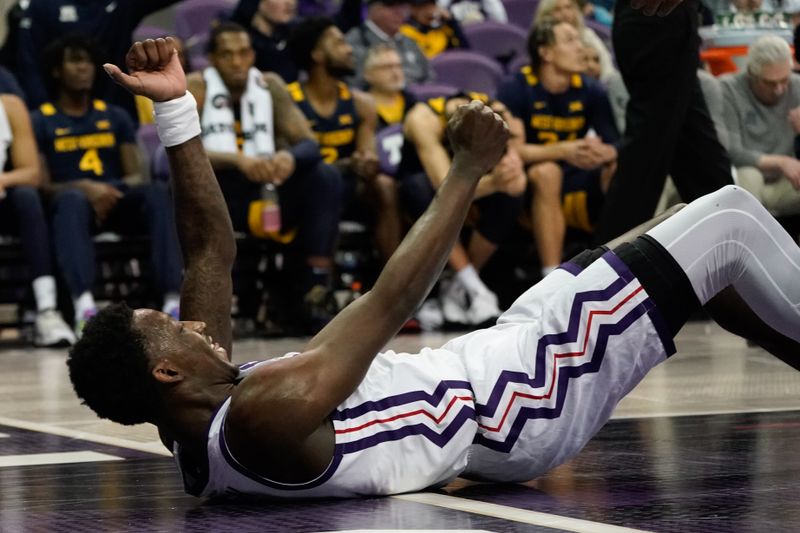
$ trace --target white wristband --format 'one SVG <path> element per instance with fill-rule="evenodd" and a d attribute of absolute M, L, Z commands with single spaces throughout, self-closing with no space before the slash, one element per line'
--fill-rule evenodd
<path fill-rule="evenodd" d="M 159 137 L 165 147 L 177 146 L 201 134 L 201 129 L 196 102 L 192 94 L 187 91 L 182 97 L 164 102 L 154 102 L 154 115 Z"/>

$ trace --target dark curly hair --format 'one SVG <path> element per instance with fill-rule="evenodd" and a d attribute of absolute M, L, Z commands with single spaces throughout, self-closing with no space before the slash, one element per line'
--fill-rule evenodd
<path fill-rule="evenodd" d="M 206 46 L 206 52 L 209 54 L 214 54 L 217 50 L 219 43 L 218 41 L 220 36 L 227 33 L 242 33 L 249 34 L 246 28 L 237 22 L 229 21 L 225 21 L 213 25 Z"/>
<path fill-rule="evenodd" d="M 336 25 L 331 18 L 322 16 L 313 16 L 305 19 L 296 25 L 292 31 L 287 43 L 287 47 L 290 51 L 291 55 L 299 69 L 307 71 L 311 66 L 312 61 L 311 54 L 316 47 L 325 31 L 330 27 Z"/>
<path fill-rule="evenodd" d="M 101 311 L 87 323 L 81 339 L 69 352 L 67 363 L 73 387 L 79 398 L 99 416 L 126 425 L 131 425 L 152 421 L 153 414 L 160 408 L 160 396 L 155 380 L 150 376 L 149 363 L 144 335 L 133 327 L 133 310 L 124 303 L 110 305 Z"/>
<path fill-rule="evenodd" d="M 98 67 L 105 61 L 105 54 L 94 39 L 80 33 L 70 33 L 51 42 L 42 53 L 41 69 L 48 93 L 52 98 L 58 94 L 59 86 L 59 81 L 52 73 L 63 66 L 67 50 L 86 52 L 95 67 L 95 80 L 97 80 Z"/>

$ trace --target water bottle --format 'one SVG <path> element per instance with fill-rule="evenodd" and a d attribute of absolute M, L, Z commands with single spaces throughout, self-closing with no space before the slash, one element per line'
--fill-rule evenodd
<path fill-rule="evenodd" d="M 276 233 L 280 231 L 281 225 L 281 220 L 279 200 L 277 190 L 274 184 L 270 183 L 266 183 L 262 186 L 261 197 L 262 201 L 261 220 L 261 224 L 262 230 L 266 233 Z"/>

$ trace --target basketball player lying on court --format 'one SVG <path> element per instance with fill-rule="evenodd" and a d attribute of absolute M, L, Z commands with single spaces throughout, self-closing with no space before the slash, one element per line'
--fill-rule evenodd
<path fill-rule="evenodd" d="M 734 331 L 751 337 L 794 367 L 800 366 L 800 249 L 752 196 L 733 185 L 700 199 L 635 239 L 609 250 L 583 252 L 523 294 L 492 328 L 476 331 L 416 354 L 378 353 L 422 301 L 439 274 L 460 229 L 478 180 L 501 159 L 509 131 L 500 118 L 477 101 L 458 109 L 447 126 L 454 155 L 448 176 L 430 207 L 388 263 L 372 290 L 350 305 L 297 354 L 238 366 L 231 364 L 231 266 L 236 252 L 229 217 L 200 139 L 197 115 L 171 40 L 136 42 L 126 58 L 129 74 L 107 65 L 110 75 L 129 91 L 155 99 L 157 124 L 170 160 L 179 233 L 186 265 L 179 322 L 158 311 L 114 305 L 96 315 L 67 361 L 75 391 L 99 416 L 124 424 L 153 423 L 176 457 L 189 493 L 204 496 L 251 494 L 278 497 L 346 497 L 400 493 L 444 484 L 458 477 L 505 482 L 533 479 L 575 455 L 608 419 L 618 401 L 654 367 L 676 351 L 672 339 L 689 314 L 705 303 Z"/>

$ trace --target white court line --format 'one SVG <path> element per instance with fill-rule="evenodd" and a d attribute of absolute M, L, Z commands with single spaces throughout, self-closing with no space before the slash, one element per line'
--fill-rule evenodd
<path fill-rule="evenodd" d="M 641 413 L 625 415 L 612 415 L 611 420 L 625 420 L 642 419 L 659 418 L 678 417 L 701 416 L 739 414 L 768 413 L 779 412 L 800 411 L 800 406 L 794 407 L 772 408 L 732 409 L 727 409 L 687 411 L 664 411 L 656 413 Z"/>
<path fill-rule="evenodd" d="M 643 530 L 634 529 L 585 520 L 544 513 L 460 498 L 454 496 L 431 493 L 417 493 L 393 496 L 392 498 L 424 504 L 517 522 L 559 529 L 566 531 L 582 533 L 588 532 L 595 533 L 642 533 Z"/>
<path fill-rule="evenodd" d="M 124 460 L 123 458 L 91 451 L 78 451 L 74 452 L 66 452 L 16 455 L 0 456 L 0 468 L 18 466 L 47 465 L 57 464 L 95 462 L 102 461 L 119 461 Z"/>
<path fill-rule="evenodd" d="M 171 457 L 172 455 L 163 445 L 160 441 L 143 442 L 139 442 L 121 438 L 101 435 L 44 424 L 13 419 L 0 416 L 0 425 L 10 426 L 15 428 L 46 433 L 71 438 L 135 450 L 158 455 Z"/>

